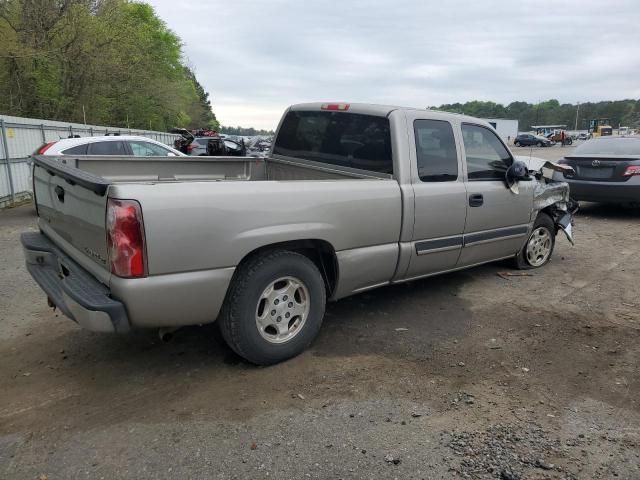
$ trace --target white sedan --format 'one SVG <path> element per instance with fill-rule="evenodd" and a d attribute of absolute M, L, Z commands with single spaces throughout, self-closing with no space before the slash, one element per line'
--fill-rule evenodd
<path fill-rule="evenodd" d="M 105 156 L 114 155 L 145 156 L 186 156 L 185 154 L 160 142 L 145 137 L 139 136 L 126 135 L 121 136 L 115 135 L 110 135 L 106 136 L 98 136 L 61 139 L 57 141 L 47 143 L 41 146 L 35 153 L 39 155 L 96 155 Z"/>

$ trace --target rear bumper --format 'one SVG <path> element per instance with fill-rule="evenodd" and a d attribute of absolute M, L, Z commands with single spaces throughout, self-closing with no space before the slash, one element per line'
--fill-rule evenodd
<path fill-rule="evenodd" d="M 27 270 L 46 294 L 52 303 L 68 317 L 84 328 L 92 331 L 126 333 L 131 328 L 126 309 L 122 303 L 112 298 L 110 290 L 55 246 L 44 234 L 36 232 L 31 232 L 20 235 L 25 257 Z"/>
<path fill-rule="evenodd" d="M 640 202 L 640 183 L 636 182 L 633 178 L 626 182 L 602 182 L 575 180 L 567 179 L 559 174 L 558 179 L 569 184 L 571 198 L 580 201 L 587 201 L 607 203 L 617 203 Z"/>

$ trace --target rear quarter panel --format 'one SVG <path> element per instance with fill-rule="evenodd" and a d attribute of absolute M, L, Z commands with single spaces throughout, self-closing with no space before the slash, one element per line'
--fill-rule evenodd
<path fill-rule="evenodd" d="M 139 200 L 142 207 L 146 236 L 149 272 L 151 276 L 173 273 L 231 267 L 235 266 L 251 251 L 270 244 L 300 239 L 319 239 L 330 243 L 337 252 L 390 244 L 397 248 L 402 217 L 400 189 L 396 180 L 356 179 L 331 181 L 243 181 L 148 184 L 120 184 L 112 187 L 111 195 L 117 198 L 130 198 Z"/>

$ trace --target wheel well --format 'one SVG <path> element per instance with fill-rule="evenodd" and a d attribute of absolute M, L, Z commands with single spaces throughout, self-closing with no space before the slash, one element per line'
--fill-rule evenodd
<path fill-rule="evenodd" d="M 554 225 L 555 229 L 555 231 L 556 235 L 559 229 L 559 228 L 556 224 L 556 219 L 558 215 L 558 213 L 555 209 L 554 205 L 549 205 L 551 206 L 546 207 L 538 212 L 536 216 L 536 220 L 540 214 L 546 214 Z"/>
<path fill-rule="evenodd" d="M 255 256 L 263 254 L 266 252 L 276 250 L 283 250 L 292 251 L 303 255 L 310 259 L 317 267 L 323 277 L 327 291 L 327 298 L 331 297 L 336 287 L 338 276 L 338 264 L 335 250 L 331 244 L 323 240 L 315 239 L 303 239 L 276 243 L 263 246 L 256 249 L 247 254 L 241 261 L 240 264 Z"/>
<path fill-rule="evenodd" d="M 548 206 L 539 211 L 536 217 L 542 213 L 543 213 L 549 216 L 552 220 L 554 219 L 553 206 Z"/>

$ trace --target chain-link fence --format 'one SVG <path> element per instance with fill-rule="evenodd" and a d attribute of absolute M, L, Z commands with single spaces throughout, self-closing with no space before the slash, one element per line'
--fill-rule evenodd
<path fill-rule="evenodd" d="M 178 136 L 171 133 L 78 124 L 0 115 L 0 208 L 10 206 L 30 198 L 32 194 L 32 187 L 29 157 L 42 144 L 77 135 L 81 136 L 94 136 L 110 134 L 137 135 L 147 137 L 171 145 Z"/>

